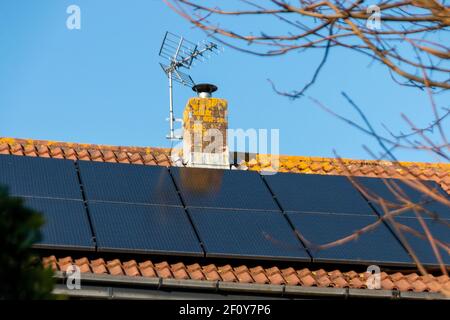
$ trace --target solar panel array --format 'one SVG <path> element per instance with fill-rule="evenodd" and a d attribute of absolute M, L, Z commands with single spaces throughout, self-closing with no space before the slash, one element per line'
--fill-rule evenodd
<path fill-rule="evenodd" d="M 450 241 L 450 209 L 430 195 L 425 196 L 405 182 L 393 179 L 357 178 L 351 180 L 343 176 L 311 175 L 283 173 L 267 176 L 251 171 L 149 166 L 49 159 L 4 155 L 0 155 L 0 185 L 6 185 L 12 195 L 24 198 L 25 204 L 43 213 L 46 223 L 42 230 L 43 238 L 35 247 L 72 250 L 91 250 L 102 252 L 156 254 L 224 258 L 363 264 L 396 265 L 413 265 L 413 260 L 408 252 L 410 247 L 424 265 L 437 265 L 440 260 L 450 264 L 445 247 Z M 412 208 L 395 217 L 385 217 L 378 197 L 385 199 L 390 210 L 404 207 L 405 198 L 424 205 L 426 212 L 420 212 L 421 220 Z M 433 246 L 440 254 L 437 258 L 423 229 L 423 223 L 436 239 Z M 436 184 L 425 182 L 442 196 L 449 197 Z"/>
<path fill-rule="evenodd" d="M 43 247 L 82 250 L 95 250 L 93 236 L 90 227 L 74 162 L 69 160 L 35 158 L 19 156 L 0 155 L 0 185 L 6 185 L 11 195 L 25 198 L 25 204 L 34 209 L 43 213 L 46 222 L 42 231 L 42 241 L 36 246 Z"/>

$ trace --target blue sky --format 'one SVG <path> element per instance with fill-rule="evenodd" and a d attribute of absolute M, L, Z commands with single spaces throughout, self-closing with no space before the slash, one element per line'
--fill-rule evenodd
<path fill-rule="evenodd" d="M 170 146 L 171 142 L 165 139 L 167 132 L 168 92 L 167 81 L 160 67 L 159 46 L 166 30 L 182 35 L 192 41 L 199 41 L 205 38 L 204 33 L 195 29 L 159 0 L 95 0 L 39 0 L 1 0 L 0 6 L 0 136 L 102 144 L 136 146 Z M 196 82 L 212 82 L 220 88 L 216 95 L 228 99 L 230 128 L 280 129 L 280 150 L 282 154 L 334 157 L 333 148 L 342 157 L 365 159 L 372 158 L 361 146 L 365 143 L 375 151 L 380 151 L 375 142 L 360 132 L 324 112 L 307 99 L 292 101 L 273 92 L 266 79 L 271 78 L 281 88 L 286 90 L 299 88 L 309 81 L 322 56 L 319 51 L 296 53 L 277 58 L 259 58 L 226 48 L 222 54 L 196 66 L 190 73 Z M 384 67 L 371 63 L 366 57 L 343 50 L 332 50 L 328 61 L 317 82 L 308 94 L 334 110 L 358 121 L 357 115 L 340 94 L 343 90 L 362 107 L 377 129 L 384 123 L 394 131 L 407 128 L 399 116 L 401 112 L 409 115 L 418 126 L 425 126 L 432 120 L 428 96 L 418 90 L 395 85 Z M 66 7 L 76 3 L 81 9 L 81 30 L 67 30 L 66 25 Z M 175 90 L 175 113 L 180 116 L 186 101 L 192 94 L 191 89 L 176 85 Z M 416 161 L 437 161 L 431 154 L 405 151 L 397 153 L 398 159 Z M 448 107 L 449 92 L 436 96 L 437 106 Z M 257 31 L 261 29 L 250 21 L 239 20 L 243 27 Z M 450 127 L 447 120 L 445 130 L 450 136 Z M 440 39 L 448 43 L 450 39 Z"/>

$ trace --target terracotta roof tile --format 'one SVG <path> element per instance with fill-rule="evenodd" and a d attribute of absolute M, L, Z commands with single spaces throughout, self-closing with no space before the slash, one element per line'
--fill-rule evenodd
<path fill-rule="evenodd" d="M 207 280 L 214 281 L 221 280 L 221 278 L 219 274 L 216 270 L 212 270 L 209 272 L 204 272 L 205 276 Z"/>
<path fill-rule="evenodd" d="M 349 284 L 351 288 L 355 288 L 362 289 L 367 287 L 365 283 L 366 282 L 361 281 L 359 277 L 353 277 L 349 282 Z"/>
<path fill-rule="evenodd" d="M 266 284 L 270 282 L 266 275 L 263 271 L 261 271 L 257 273 L 252 273 L 252 276 L 255 282 L 261 284 Z"/>
<path fill-rule="evenodd" d="M 431 281 L 427 283 L 427 288 L 428 286 L 429 291 L 434 292 L 440 292 L 441 288 L 442 290 L 442 286 L 439 282 L 432 280 L 434 281 Z"/>
<path fill-rule="evenodd" d="M 404 278 L 404 275 L 402 273 L 398 272 L 390 276 L 392 281 L 394 281 L 395 282 L 400 280 Z"/>
<path fill-rule="evenodd" d="M 228 282 L 234 282 L 238 281 L 236 277 L 232 271 L 228 271 L 220 273 L 220 275 L 223 281 Z"/>
<path fill-rule="evenodd" d="M 77 156 L 79 160 L 90 160 L 90 156 L 88 150 L 82 149 L 84 150 L 81 150 L 77 151 Z"/>
<path fill-rule="evenodd" d="M 110 274 L 115 275 L 123 275 L 123 270 L 120 264 L 115 264 L 109 265 L 108 263 L 107 268 Z"/>
<path fill-rule="evenodd" d="M 90 159 L 91 161 L 104 162 L 102 153 L 98 150 L 91 150 L 89 151 L 90 155 Z"/>
<path fill-rule="evenodd" d="M 285 284 L 286 282 L 281 273 L 273 273 L 269 275 L 268 276 L 271 284 L 279 285 L 281 284 Z"/>
<path fill-rule="evenodd" d="M 415 292 L 421 292 L 426 291 L 428 287 L 427 286 L 423 281 L 418 280 L 411 283 L 412 287 Z"/>
<path fill-rule="evenodd" d="M 352 279 L 356 277 L 358 277 L 358 273 L 356 273 L 356 272 L 352 270 L 353 271 L 346 272 L 345 275 L 348 279 Z"/>
<path fill-rule="evenodd" d="M 173 271 L 173 275 L 175 279 L 190 279 L 190 276 L 188 274 L 185 269 L 182 268 L 175 271 Z"/>
<path fill-rule="evenodd" d="M 284 269 L 282 269 L 281 272 L 284 277 L 288 276 L 292 274 L 295 274 L 296 272 L 294 268 L 290 267 Z"/>
<path fill-rule="evenodd" d="M 24 155 L 29 156 L 35 157 L 39 155 L 38 154 L 34 145 L 26 145 L 24 148 Z"/>
<path fill-rule="evenodd" d="M 248 271 L 243 271 L 238 274 L 237 275 L 238 281 L 241 283 L 251 283 L 255 282 L 254 280 Z"/>
<path fill-rule="evenodd" d="M 219 266 L 218 269 L 219 273 L 228 272 L 226 271 L 231 271 L 234 269 L 230 266 L 232 265 L 227 264 L 229 265 Z"/>
<path fill-rule="evenodd" d="M 316 286 L 317 284 L 316 280 L 310 275 L 312 274 L 306 274 L 300 278 L 300 283 L 305 286 L 309 287 L 312 286 Z"/>
<path fill-rule="evenodd" d="M 350 286 L 348 282 L 341 276 L 338 276 L 332 280 L 333 285 L 338 288 L 346 288 Z"/>
<path fill-rule="evenodd" d="M 265 270 L 266 272 L 266 274 L 270 275 L 268 276 L 275 274 L 280 274 L 281 272 L 278 267 L 274 266 L 276 267 L 272 267 Z"/>
<path fill-rule="evenodd" d="M 145 260 L 147 261 L 141 262 L 139 263 L 139 267 L 142 268 L 154 267 L 153 263 L 149 260 Z"/>
<path fill-rule="evenodd" d="M 91 268 L 93 273 L 98 274 L 103 274 L 108 273 L 108 270 L 107 270 L 105 265 L 103 264 L 95 265 L 91 264 Z"/>
<path fill-rule="evenodd" d="M 72 264 L 73 262 L 72 257 L 68 256 L 69 257 L 65 257 L 58 259 L 58 264 L 61 265 Z"/>
<path fill-rule="evenodd" d="M 200 270 L 201 268 L 201 266 L 197 263 L 190 265 L 187 266 L 187 270 L 189 271 Z"/>
<path fill-rule="evenodd" d="M 318 269 L 320 270 L 313 271 L 312 273 L 316 278 L 320 278 L 324 276 L 327 276 L 327 272 L 323 269 Z"/>
<path fill-rule="evenodd" d="M 442 276 L 439 276 L 435 278 L 438 282 L 442 284 L 450 282 L 449 281 L 449 276 L 445 275 L 440 275 Z"/>
<path fill-rule="evenodd" d="M 12 144 L 10 150 L 12 155 L 24 155 L 22 147 L 22 145 L 18 144 Z"/>
<path fill-rule="evenodd" d="M 142 275 L 142 276 L 147 277 L 156 277 L 157 275 L 153 267 L 152 266 L 148 266 L 144 267 L 140 266 L 140 271 Z"/>
<path fill-rule="evenodd" d="M 167 261 L 165 261 L 158 263 L 154 264 L 154 267 L 157 269 L 155 270 L 160 270 L 165 268 L 169 268 L 170 270 L 170 266 Z"/>
<path fill-rule="evenodd" d="M 10 149 L 9 144 L 5 143 L 0 143 L 0 154 L 10 154 Z"/>
<path fill-rule="evenodd" d="M 191 279 L 198 280 L 204 280 L 206 279 L 204 274 L 203 273 L 200 269 L 196 269 L 194 270 L 188 271 L 189 274 Z"/>
<path fill-rule="evenodd" d="M 302 278 L 303 277 L 311 274 L 311 271 L 307 268 L 303 268 L 305 269 L 298 270 L 297 273 L 300 278 Z"/>
<path fill-rule="evenodd" d="M 52 158 L 63 159 L 64 159 L 64 153 L 62 149 L 58 147 L 55 147 L 50 149 L 50 154 Z"/>
<path fill-rule="evenodd" d="M 327 287 L 331 285 L 332 283 L 332 281 L 328 278 L 330 277 L 323 275 L 325 276 L 317 277 L 316 279 L 318 286 L 323 287 Z"/>
<path fill-rule="evenodd" d="M 169 267 L 164 267 L 158 268 L 157 266 L 156 271 L 158 276 L 162 278 L 173 278 L 172 272 L 171 271 Z"/>
<path fill-rule="evenodd" d="M 358 273 L 352 270 L 344 272 L 340 270 L 326 271 L 322 269 L 312 271 L 307 268 L 296 270 L 292 268 L 287 268 L 280 270 L 276 267 L 265 269 L 260 266 L 249 268 L 244 265 L 233 267 L 229 265 L 217 267 L 213 264 L 202 266 L 198 263 L 185 266 L 182 262 L 170 264 L 166 261 L 155 263 L 149 260 L 139 262 L 132 260 L 123 262 L 118 259 L 111 260 L 105 263 L 104 259 L 90 260 L 84 257 L 74 260 L 71 256 L 59 258 L 54 256 L 42 257 L 43 266 L 51 266 L 57 270 L 65 271 L 73 262 L 80 266 L 82 272 L 87 272 L 103 274 L 152 277 L 171 278 L 187 280 L 189 279 L 247 283 L 270 284 L 278 285 L 283 284 L 294 286 L 311 286 L 344 288 L 348 287 L 362 289 L 366 288 L 365 281 L 368 275 L 367 273 Z M 381 289 L 392 290 L 423 292 L 442 292 L 450 288 L 450 280 L 448 276 L 439 276 L 435 277 L 430 274 L 421 277 L 415 273 L 405 274 L 398 272 L 392 274 L 382 273 Z"/>
<path fill-rule="evenodd" d="M 104 259 L 100 258 L 99 259 L 91 260 L 91 265 L 96 266 L 101 265 L 105 265 L 105 263 Z"/>
<path fill-rule="evenodd" d="M 413 289 L 412 284 L 405 279 L 404 278 L 397 281 L 394 281 L 394 287 L 401 291 L 411 291 Z"/>
<path fill-rule="evenodd" d="M 171 269 L 174 271 L 179 271 L 177 270 L 184 269 L 185 271 L 186 267 L 184 264 L 185 263 L 180 262 L 179 263 L 173 264 L 171 265 Z"/>
<path fill-rule="evenodd" d="M 382 289 L 388 290 L 392 290 L 395 286 L 393 282 L 389 279 L 391 278 L 387 278 L 381 281 L 381 285 Z"/>
<path fill-rule="evenodd" d="M 421 276 L 421 280 L 425 283 L 427 283 L 431 281 L 434 281 L 435 276 L 434 278 L 434 276 L 430 274 L 425 274 L 427 275 Z"/>
<path fill-rule="evenodd" d="M 262 273 L 260 272 L 264 272 L 264 268 L 263 268 L 260 266 L 255 266 L 257 267 L 253 267 L 249 269 L 249 270 L 252 275 Z"/>
<path fill-rule="evenodd" d="M 407 275 L 406 274 L 405 279 L 406 279 L 411 283 L 415 281 L 419 278 L 419 275 L 416 273 L 412 273 Z"/>
<path fill-rule="evenodd" d="M 77 160 L 78 158 L 78 157 L 75 150 L 71 148 L 69 148 L 64 151 L 65 153 L 65 158 L 69 160 Z"/>
<path fill-rule="evenodd" d="M 203 267 L 203 271 L 205 272 L 218 271 L 218 269 L 214 264 L 210 264 L 208 265 Z"/>
<path fill-rule="evenodd" d="M 300 284 L 300 280 L 296 273 L 291 273 L 293 274 L 285 275 L 284 278 L 285 280 L 287 285 L 294 285 L 292 286 L 298 285 Z"/>

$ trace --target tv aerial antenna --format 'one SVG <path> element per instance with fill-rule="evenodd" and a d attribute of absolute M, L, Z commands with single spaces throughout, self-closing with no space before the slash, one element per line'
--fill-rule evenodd
<path fill-rule="evenodd" d="M 166 138 L 173 140 L 182 139 L 182 136 L 175 136 L 174 123 L 177 121 L 182 122 L 182 119 L 175 119 L 173 109 L 173 81 L 192 88 L 195 84 L 193 80 L 188 74 L 178 70 L 182 68 L 189 70 L 194 65 L 194 61 L 205 61 L 213 53 L 218 53 L 220 49 L 216 43 L 204 40 L 200 43 L 196 44 L 185 39 L 181 36 L 176 35 L 170 32 L 166 32 L 159 53 L 160 56 L 168 60 L 168 64 L 159 63 L 168 78 L 169 84 L 169 119 L 168 117 L 170 131 Z"/>

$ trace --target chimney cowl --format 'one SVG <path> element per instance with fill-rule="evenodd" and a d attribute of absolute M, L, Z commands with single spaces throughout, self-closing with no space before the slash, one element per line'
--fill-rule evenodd
<path fill-rule="evenodd" d="M 197 84 L 192 87 L 192 90 L 198 93 L 198 97 L 203 98 L 209 98 L 211 97 L 213 92 L 217 91 L 218 87 L 212 84 L 202 83 L 201 84 Z"/>

